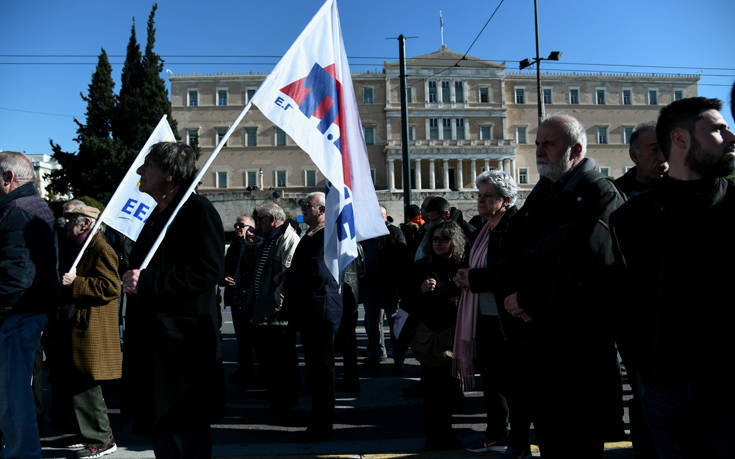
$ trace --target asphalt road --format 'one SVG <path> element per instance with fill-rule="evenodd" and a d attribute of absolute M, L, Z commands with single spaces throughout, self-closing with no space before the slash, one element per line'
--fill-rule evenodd
<path fill-rule="evenodd" d="M 223 349 L 227 382 L 228 415 L 213 427 L 214 457 L 365 457 L 374 458 L 399 457 L 442 457 L 446 458 L 476 456 L 463 450 L 436 452 L 423 452 L 423 439 L 420 397 L 404 395 L 404 390 L 414 385 L 419 379 L 419 364 L 414 358 L 407 359 L 404 373 L 399 376 L 393 375 L 391 358 L 384 361 L 376 371 L 361 371 L 360 392 L 337 392 L 335 434 L 330 442 L 304 443 L 303 438 L 310 401 L 307 389 L 303 356 L 300 352 L 301 378 L 301 396 L 297 406 L 287 412 L 273 410 L 263 396 L 262 388 L 255 387 L 245 390 L 228 376 L 235 370 L 236 347 L 230 313 L 227 309 L 223 314 Z M 112 457 L 119 459 L 154 457 L 149 439 L 131 433 L 129 424 L 122 425 L 120 419 L 119 381 L 103 386 L 118 450 Z M 481 392 L 466 393 L 453 418 L 454 428 L 459 439 L 468 446 L 480 440 L 485 428 Z M 64 448 L 71 437 L 54 431 L 46 418 L 42 434 L 43 458 L 74 458 L 74 452 Z M 634 458 L 629 442 L 606 445 L 605 458 Z M 357 333 L 359 350 L 364 351 L 366 344 L 361 307 Z M 337 360 L 337 373 L 341 372 L 341 355 Z M 49 391 L 45 389 L 45 398 L 50 397 Z"/>

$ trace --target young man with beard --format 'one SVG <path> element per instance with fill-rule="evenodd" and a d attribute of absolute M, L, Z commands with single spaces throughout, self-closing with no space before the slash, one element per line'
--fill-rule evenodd
<path fill-rule="evenodd" d="M 723 458 L 735 456 L 734 420 L 735 398 L 728 373 L 729 354 L 735 347 L 735 337 L 731 329 L 735 314 L 732 304 L 732 282 L 734 271 L 728 257 L 735 228 L 735 183 L 723 177 L 735 171 L 735 135 L 728 127 L 719 111 L 722 106 L 720 100 L 695 97 L 674 102 L 661 110 L 657 125 L 657 140 L 670 166 L 668 175 L 656 188 L 629 201 L 612 216 L 612 226 L 622 276 L 618 285 L 624 289 L 624 352 L 636 369 L 643 412 L 659 458 Z"/>

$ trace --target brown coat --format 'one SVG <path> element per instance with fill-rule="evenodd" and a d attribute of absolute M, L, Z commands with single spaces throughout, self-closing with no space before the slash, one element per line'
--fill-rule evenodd
<path fill-rule="evenodd" d="M 118 299 L 121 293 L 121 284 L 118 272 L 118 256 L 98 232 L 86 250 L 77 267 L 77 276 L 73 283 L 65 288 L 65 293 L 70 301 L 75 303 L 78 309 L 71 330 L 71 347 L 73 362 L 77 370 L 90 376 L 95 380 L 120 379 L 122 362 L 119 336 Z"/>

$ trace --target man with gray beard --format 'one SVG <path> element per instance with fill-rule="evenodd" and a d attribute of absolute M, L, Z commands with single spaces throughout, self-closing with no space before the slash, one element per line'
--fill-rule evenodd
<path fill-rule="evenodd" d="M 626 362 L 631 362 L 636 371 L 642 411 L 659 458 L 735 458 L 735 419 L 732 415 L 735 400 L 728 368 L 735 341 L 732 329 L 735 313 L 732 304 L 732 280 L 735 273 L 728 257 L 735 231 L 735 182 L 724 177 L 735 171 L 735 134 L 727 125 L 720 112 L 722 105 L 719 100 L 696 97 L 676 101 L 662 109 L 657 124 L 657 140 L 670 166 L 669 173 L 656 188 L 631 200 L 613 214 L 611 220 L 621 274 L 618 284 L 622 290 L 623 351 Z"/>
<path fill-rule="evenodd" d="M 612 243 L 608 228 L 608 216 L 624 201 L 611 181 L 597 173 L 593 159 L 585 158 L 587 141 L 584 127 L 574 117 L 555 114 L 541 122 L 536 139 L 537 166 L 541 178 L 528 197 L 524 205 L 511 220 L 503 249 L 505 280 L 505 308 L 524 328 L 527 341 L 526 351 L 514 357 L 519 368 L 533 371 L 533 377 L 526 373 L 531 414 L 542 455 L 546 458 L 602 458 L 604 432 L 610 420 L 607 410 L 610 378 L 616 356 L 612 335 L 606 325 L 607 305 L 605 292 L 610 290 L 609 273 L 613 263 Z M 509 456 L 523 457 L 525 452 L 519 451 Z"/>

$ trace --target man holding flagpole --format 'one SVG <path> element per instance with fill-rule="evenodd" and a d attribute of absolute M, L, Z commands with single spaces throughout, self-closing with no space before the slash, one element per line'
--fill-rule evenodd
<path fill-rule="evenodd" d="M 196 194 L 185 196 L 196 175 L 196 154 L 189 146 L 181 143 L 163 142 L 154 145 L 137 171 L 140 176 L 140 190 L 153 198 L 156 204 L 138 237 L 130 257 L 131 269 L 123 274 L 124 291 L 128 295 L 127 316 L 124 346 L 122 415 L 124 419 L 132 420 L 134 432 L 151 436 L 156 457 L 211 457 L 212 449 L 210 425 L 224 414 L 224 379 L 217 328 L 216 287 L 224 275 L 224 233 L 219 215 L 208 200 Z M 143 262 L 166 227 L 165 236 L 146 267 Z M 171 222 L 170 217 L 180 203 L 179 211 Z"/>

